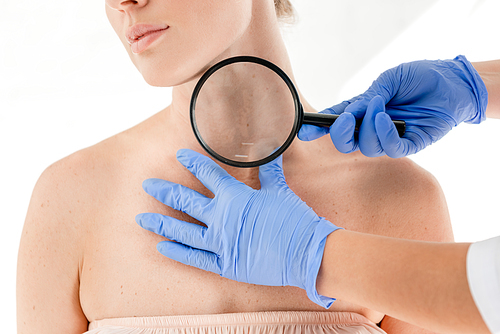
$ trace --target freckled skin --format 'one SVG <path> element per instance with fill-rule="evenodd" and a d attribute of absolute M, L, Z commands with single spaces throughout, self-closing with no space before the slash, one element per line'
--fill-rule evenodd
<path fill-rule="evenodd" d="M 149 84 L 163 86 L 176 85 L 173 90 L 172 105 L 138 125 L 91 147 L 82 150 L 50 166 L 42 175 L 35 188 L 28 212 L 20 247 L 18 269 L 18 333 L 83 333 L 90 321 L 106 318 L 137 316 L 177 315 L 286 310 L 326 311 L 310 301 L 303 290 L 292 287 L 269 287 L 238 283 L 167 259 L 157 252 L 156 244 L 164 238 L 144 230 L 135 223 L 135 215 L 142 212 L 156 212 L 195 223 L 194 219 L 163 205 L 145 194 L 141 187 L 143 180 L 155 177 L 182 184 L 210 197 L 210 192 L 175 160 L 177 149 L 188 148 L 203 152 L 191 131 L 187 112 L 190 96 L 198 75 L 217 60 L 236 54 L 251 54 L 271 60 L 285 70 L 294 81 L 293 74 L 275 15 L 273 2 L 268 0 L 218 1 L 194 0 L 190 1 L 150 0 L 146 6 L 139 0 L 134 7 L 144 20 L 150 22 L 169 22 L 171 38 L 159 39 L 156 47 L 140 55 L 132 55 L 123 34 L 132 15 L 107 10 L 110 21 L 134 63 Z M 344 155 L 336 152 L 328 136 L 310 143 L 295 140 L 284 156 L 284 171 L 289 187 L 320 215 L 347 229 L 369 233 L 425 240 L 450 241 L 452 237 L 446 205 L 439 186 L 430 175 L 408 160 L 383 158 L 367 159 L 358 154 Z M 339 299 L 327 312 L 348 311 L 360 313 L 377 324 L 384 316 L 380 313 Z M 258 169 L 241 169 L 223 166 L 229 173 L 254 188 L 259 188 Z M 399 324 L 396 320 L 384 320 L 388 334 L 392 323 Z M 305 99 L 301 97 L 306 112 L 314 112 Z M 405 327 L 398 332 L 412 333 L 410 327 Z"/>

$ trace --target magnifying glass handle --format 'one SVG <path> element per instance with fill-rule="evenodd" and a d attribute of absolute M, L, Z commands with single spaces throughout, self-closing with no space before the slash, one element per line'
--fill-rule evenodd
<path fill-rule="evenodd" d="M 317 126 L 330 127 L 340 115 L 330 114 L 309 113 L 305 112 L 303 120 L 303 124 L 308 124 Z M 399 136 L 402 137 L 405 133 L 406 129 L 406 125 L 405 121 L 399 120 L 393 120 L 398 132 Z M 362 122 L 362 119 L 356 119 L 356 124 L 355 131 L 359 131 L 359 128 Z"/>

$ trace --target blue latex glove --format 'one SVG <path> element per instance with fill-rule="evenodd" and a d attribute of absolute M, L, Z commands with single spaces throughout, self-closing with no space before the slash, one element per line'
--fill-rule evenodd
<path fill-rule="evenodd" d="M 478 124 L 484 120 L 488 98 L 488 94 L 484 83 L 477 72 L 464 56 L 459 56 L 452 60 L 418 61 L 403 64 L 382 73 L 366 92 L 354 99 L 325 110 L 321 113 L 342 114 L 329 129 L 306 125 L 301 128 L 298 135 L 301 140 L 313 140 L 322 136 L 329 132 L 333 143 L 340 152 L 349 153 L 360 149 L 363 154 L 370 157 L 385 155 L 395 158 L 403 157 L 417 152 L 440 139 L 454 127 L 463 122 Z M 391 119 L 406 121 L 406 134 L 400 139 Z M 363 119 L 358 138 L 354 136 L 355 118 Z"/>
<path fill-rule="evenodd" d="M 158 179 L 149 179 L 143 182 L 143 187 L 146 192 L 168 206 L 186 213 L 207 225 L 206 227 L 178 220 L 171 217 L 152 213 L 145 213 L 135 216 L 139 226 L 177 242 L 166 241 L 158 243 L 157 248 L 160 253 L 179 262 L 213 272 L 227 278 L 246 283 L 275 286 L 295 286 L 306 290 L 308 298 L 327 309 L 335 299 L 318 295 L 316 288 L 316 280 L 322 259 L 327 236 L 339 228 L 319 216 L 288 188 L 283 174 L 281 157 L 259 168 L 261 190 L 255 190 L 236 180 L 209 158 L 193 151 L 185 149 L 177 151 L 177 159 L 215 195 L 212 200 L 191 189 L 175 183 Z"/>

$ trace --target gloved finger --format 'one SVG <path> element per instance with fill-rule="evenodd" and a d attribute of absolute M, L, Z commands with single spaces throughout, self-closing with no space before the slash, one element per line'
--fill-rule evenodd
<path fill-rule="evenodd" d="M 157 244 L 157 249 L 161 254 L 178 262 L 221 275 L 222 273 L 218 256 L 214 253 L 197 249 L 178 243 L 168 241 L 164 241 Z"/>
<path fill-rule="evenodd" d="M 355 117 L 350 113 L 345 112 L 339 116 L 330 128 L 330 136 L 333 143 L 338 151 L 342 153 L 351 153 L 359 149 L 358 144 L 354 136 L 355 131 L 356 121 Z"/>
<path fill-rule="evenodd" d="M 187 149 L 180 149 L 177 153 L 177 160 L 183 165 L 197 178 L 215 195 L 220 190 L 236 183 L 242 183 L 238 181 L 211 159 L 197 152 Z"/>
<path fill-rule="evenodd" d="M 329 129 L 326 127 L 316 126 L 307 124 L 303 124 L 301 128 L 298 133 L 298 138 L 303 141 L 311 141 L 319 138 L 329 133 Z M 325 109 L 319 112 L 321 114 L 330 114 L 341 115 L 344 111 L 346 107 L 359 97 L 355 97 L 349 100 L 345 101 L 341 103 Z"/>
<path fill-rule="evenodd" d="M 396 128 L 394 124 L 388 114 L 384 113 L 380 113 L 375 116 L 375 126 L 377 135 L 381 145 L 384 151 L 389 157 L 394 158 L 399 158 L 404 157 L 410 154 L 415 153 L 415 147 L 414 143 L 405 138 L 400 138 Z"/>
<path fill-rule="evenodd" d="M 402 73 L 401 74 L 402 66 L 398 66 L 385 71 L 381 74 L 364 93 L 358 96 L 358 99 L 347 107 L 346 106 L 345 112 L 350 112 L 358 119 L 363 119 L 367 110 L 368 106 L 375 96 L 381 96 L 386 106 L 393 98 L 400 88 Z"/>
<path fill-rule="evenodd" d="M 196 224 L 183 221 L 164 215 L 153 213 L 143 213 L 136 216 L 136 221 L 142 228 L 175 241 L 200 249 L 209 250 L 206 243 L 205 237 L 207 229 L 206 227 Z"/>
<path fill-rule="evenodd" d="M 442 130 L 442 126 L 437 130 L 431 126 L 423 126 L 407 125 L 407 129 L 403 138 L 399 138 L 394 126 L 388 115 L 384 116 L 377 116 L 376 121 L 377 132 L 382 146 L 387 155 L 393 158 L 398 158 L 414 154 L 425 148 L 426 146 L 440 138 L 441 137 L 435 137 L 441 134 L 439 130 Z M 424 124 L 426 120 L 421 120 L 422 124 Z"/>
<path fill-rule="evenodd" d="M 329 133 L 329 128 L 307 124 L 303 124 L 300 129 L 297 135 L 300 140 L 305 141 L 311 141 L 319 138 Z"/>
<path fill-rule="evenodd" d="M 382 147 L 378 138 L 375 126 L 375 118 L 377 114 L 385 111 L 385 103 L 382 97 L 376 95 L 370 102 L 366 110 L 366 114 L 360 127 L 359 134 L 359 146 L 360 150 L 365 156 L 372 157 L 376 157 L 384 155 L 385 153 Z"/>
<path fill-rule="evenodd" d="M 383 100 L 385 105 L 390 101 L 392 97 L 385 89 L 381 89 L 379 84 L 375 81 L 370 88 L 362 94 L 354 101 L 345 108 L 345 112 L 353 114 L 356 119 L 364 119 L 369 105 L 373 98 L 377 96 L 381 96 Z"/>
<path fill-rule="evenodd" d="M 211 202 L 211 199 L 189 188 L 179 184 L 159 179 L 148 179 L 143 182 L 143 188 L 147 193 L 166 205 L 170 206 L 174 209 L 188 214 L 194 218 L 203 221 L 207 212 L 207 208 Z"/>
<path fill-rule="evenodd" d="M 259 177 L 261 185 L 261 189 L 271 188 L 276 185 L 281 185 L 286 184 L 285 178 L 283 173 L 282 164 L 282 154 L 272 161 L 266 164 L 259 167 Z"/>
<path fill-rule="evenodd" d="M 376 94 L 375 94 L 370 90 L 368 90 L 368 91 L 361 95 L 360 94 L 360 98 L 345 108 L 345 112 L 347 113 L 351 113 L 354 117 L 359 119 L 363 119 L 366 113 L 368 106 L 370 102 Z"/>

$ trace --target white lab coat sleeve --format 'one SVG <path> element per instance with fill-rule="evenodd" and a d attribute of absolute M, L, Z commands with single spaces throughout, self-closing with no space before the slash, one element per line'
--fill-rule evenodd
<path fill-rule="evenodd" d="M 491 332 L 495 334 L 500 334 L 500 236 L 495 238 L 473 243 L 469 248 L 467 258 L 467 274 L 470 290 L 477 307 L 483 319 Z"/>

